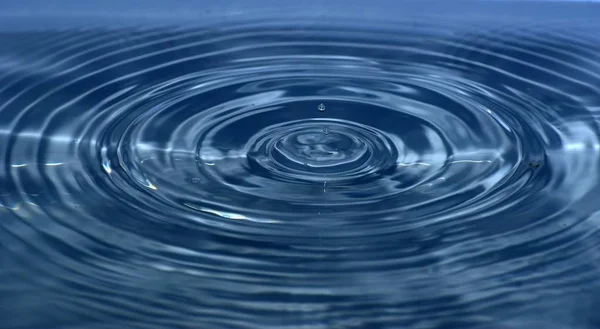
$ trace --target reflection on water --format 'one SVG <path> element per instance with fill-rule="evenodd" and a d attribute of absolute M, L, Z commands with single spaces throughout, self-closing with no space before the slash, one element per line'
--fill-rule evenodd
<path fill-rule="evenodd" d="M 473 30 L 458 24 L 393 24 L 366 31 L 350 26 L 272 20 L 210 28 L 140 28 L 5 32 L 0 37 L 0 256 L 0 328 L 475 328 L 596 328 L 600 320 L 593 310 L 598 304 L 600 243 L 599 165 L 600 139 L 600 61 L 597 35 L 569 29 L 525 26 Z"/>

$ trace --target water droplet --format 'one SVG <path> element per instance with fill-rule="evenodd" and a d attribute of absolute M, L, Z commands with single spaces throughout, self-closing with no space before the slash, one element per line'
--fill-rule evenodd
<path fill-rule="evenodd" d="M 318 110 L 321 112 L 325 111 L 326 109 L 325 105 L 322 103 L 318 105 Z"/>
<path fill-rule="evenodd" d="M 327 126 L 326 125 L 323 129 L 324 134 L 326 135 L 330 133 L 330 128 Z"/>

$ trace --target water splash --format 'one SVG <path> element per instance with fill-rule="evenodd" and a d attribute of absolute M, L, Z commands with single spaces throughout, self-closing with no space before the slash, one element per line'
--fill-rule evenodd
<path fill-rule="evenodd" d="M 174 29 L 54 32 L 47 36 L 26 32 L 4 33 L 0 72 L 0 152 L 2 156 L 0 226 L 0 306 L 4 328 L 83 326 L 90 329 L 98 322 L 119 327 L 279 328 L 290 325 L 314 328 L 447 328 L 459 320 L 461 329 L 502 322 L 526 305 L 537 305 L 535 316 L 553 310 L 540 301 L 585 289 L 596 292 L 599 287 L 598 207 L 600 76 L 595 37 L 572 31 L 542 31 L 531 28 L 467 32 L 434 26 L 396 26 L 367 33 L 352 28 L 270 22 L 211 29 Z M 520 329 L 519 324 L 510 320 L 506 326 Z"/>

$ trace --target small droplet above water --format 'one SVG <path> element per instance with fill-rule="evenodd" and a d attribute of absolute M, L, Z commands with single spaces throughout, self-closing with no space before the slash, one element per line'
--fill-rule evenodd
<path fill-rule="evenodd" d="M 330 129 L 329 126 L 325 126 L 323 129 L 323 133 L 326 135 L 328 135 L 330 133 Z"/>
<path fill-rule="evenodd" d="M 325 111 L 326 109 L 325 105 L 322 103 L 318 105 L 318 110 L 321 112 Z"/>

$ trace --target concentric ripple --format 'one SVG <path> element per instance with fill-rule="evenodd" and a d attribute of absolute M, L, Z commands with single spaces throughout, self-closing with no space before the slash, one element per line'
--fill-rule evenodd
<path fill-rule="evenodd" d="M 600 56 L 599 37 L 566 29 L 533 28 L 465 29 L 457 24 L 397 24 L 364 30 L 347 26 L 286 21 L 197 29 L 137 29 L 2 33 L 0 63 L 0 278 L 0 328 L 516 328 L 593 328 L 600 325 L 596 312 L 600 282 L 600 168 Z"/>

